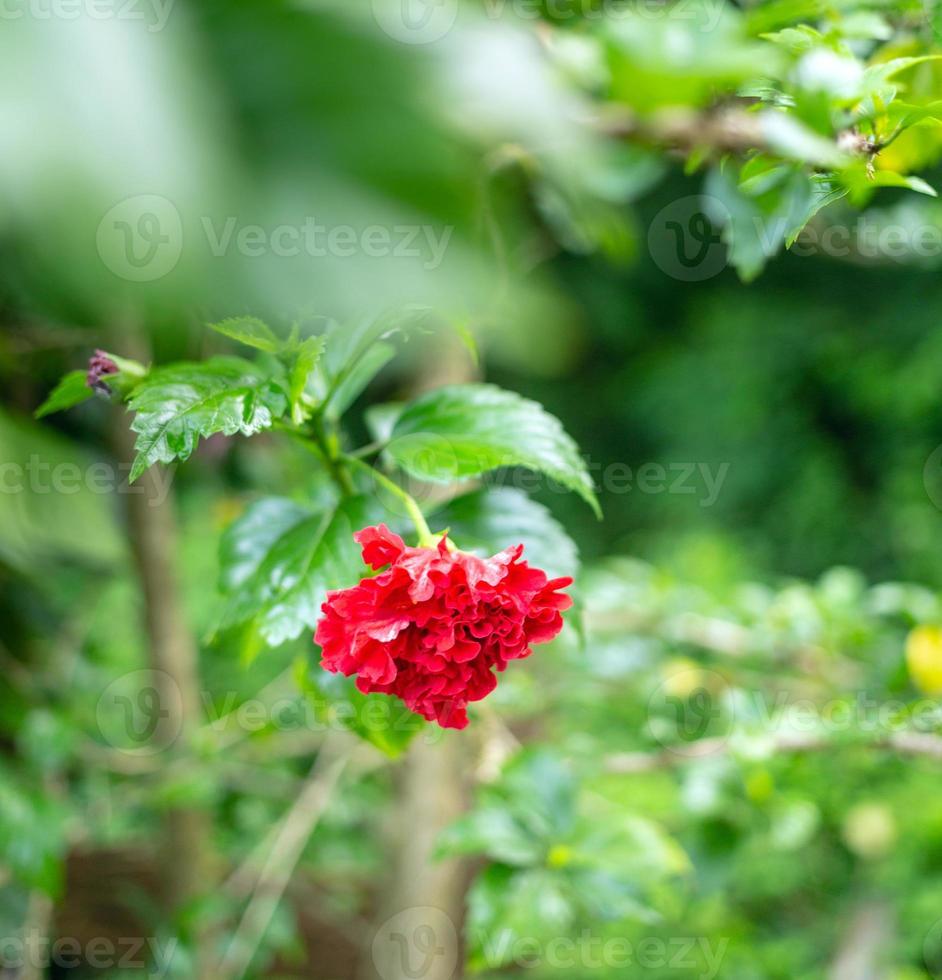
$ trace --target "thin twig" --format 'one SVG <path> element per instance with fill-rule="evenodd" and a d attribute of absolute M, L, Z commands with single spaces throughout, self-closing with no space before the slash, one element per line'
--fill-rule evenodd
<path fill-rule="evenodd" d="M 218 980 L 242 980 L 253 959 L 293 873 L 308 839 L 316 827 L 350 758 L 352 750 L 347 739 L 335 734 L 327 739 L 297 799 L 282 821 L 242 917 L 216 973 Z"/>
<path fill-rule="evenodd" d="M 719 736 L 651 752 L 636 752 L 612 754 L 603 760 L 605 771 L 618 774 L 637 774 L 675 766 L 734 751 L 736 741 L 727 736 Z M 894 750 L 906 755 L 923 756 L 942 760 L 942 737 L 927 733 L 911 732 L 897 732 L 866 742 L 845 743 L 877 750 Z M 789 733 L 773 736 L 772 751 L 776 753 L 821 751 L 839 747 L 842 743 L 824 734 L 804 734 Z"/>

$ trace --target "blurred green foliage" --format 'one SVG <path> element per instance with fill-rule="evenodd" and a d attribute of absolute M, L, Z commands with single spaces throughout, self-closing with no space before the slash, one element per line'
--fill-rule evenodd
<path fill-rule="evenodd" d="M 887 733 L 935 736 L 939 706 L 906 670 L 906 638 L 914 626 L 939 624 L 942 486 L 940 212 L 940 6 L 933 2 L 603 4 L 460 3 L 454 27 L 425 45 L 382 28 L 399 4 L 203 1 L 174 4 L 163 27 L 114 18 L 9 18 L 0 37 L 2 140 L 0 227 L 0 937 L 18 936 L 51 896 L 50 934 L 102 935 L 116 929 L 180 940 L 168 975 L 191 978 L 202 929 L 215 955 L 224 949 L 249 898 L 232 871 L 254 865 L 322 748 L 325 726 L 352 728 L 328 708 L 355 696 L 308 671 L 315 586 L 271 548 L 273 534 L 309 523 L 330 497 L 325 474 L 307 450 L 268 434 L 225 442 L 212 432 L 252 428 L 242 403 L 166 435 L 161 414 L 193 379 L 169 372 L 152 402 L 150 461 L 190 455 L 186 465 L 156 471 L 181 525 L 175 564 L 191 633 L 198 639 L 201 723 L 188 753 L 145 756 L 136 737 L 149 720 L 146 604 L 126 539 L 129 466 L 113 436 L 130 419 L 100 397 L 40 423 L 31 417 L 66 371 L 80 372 L 94 347 L 157 363 L 229 364 L 247 338 L 286 389 L 271 411 L 297 423 L 324 397 L 364 444 L 395 424 L 388 406 L 440 381 L 480 372 L 559 417 L 586 455 L 606 520 L 546 480 L 534 489 L 516 469 L 486 475 L 483 489 L 451 502 L 429 492 L 425 509 L 462 544 L 484 550 L 525 538 L 534 561 L 562 575 L 579 567 L 580 616 L 560 641 L 508 675 L 472 725 L 485 745 L 473 807 L 440 837 L 440 852 L 473 857 L 463 944 L 470 969 L 500 975 L 822 978 L 868 934 L 879 940 L 868 964 L 893 980 L 942 976 L 938 759 L 884 744 Z M 354 976 L 389 857 L 383 836 L 400 794 L 397 768 L 367 746 L 369 762 L 334 795 L 254 958 L 249 976 Z M 479 365 L 454 337 L 376 343 L 368 327 L 334 336 L 371 354 L 329 393 L 304 384 L 318 359 L 347 356 L 313 339 L 311 324 L 404 303 L 429 303 L 477 339 Z M 181 807 L 210 815 L 217 877 L 200 901 L 168 915 L 153 886 L 160 821 Z M 308 220 L 354 233 L 354 253 L 277 253 L 274 229 L 303 230 Z M 359 731 L 392 756 L 417 732 Z M 371 226 L 391 234 L 383 255 L 363 247 Z M 400 226 L 420 244 L 415 255 L 392 254 Z M 275 595 L 260 564 L 291 584 Z M 231 546 L 248 527 L 251 558 Z M 86 393 L 76 372 L 64 402 Z M 479 423 L 465 404 L 458 430 Z"/>

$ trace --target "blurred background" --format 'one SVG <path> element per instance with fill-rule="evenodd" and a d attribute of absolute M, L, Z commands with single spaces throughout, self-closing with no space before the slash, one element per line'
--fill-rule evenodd
<path fill-rule="evenodd" d="M 934 739 L 942 680 L 942 414 L 939 410 L 942 208 L 906 186 L 829 206 L 794 249 L 738 250 L 709 219 L 712 202 L 738 213 L 715 168 L 599 126 L 600 106 L 701 108 L 714 95 L 774 69 L 756 38 L 806 19 L 864 58 L 885 41 L 899 55 L 938 50 L 932 8 L 904 3 L 746 4 L 650 5 L 640 31 L 626 33 L 618 4 L 192 0 L 8 0 L 0 22 L 0 976 L 417 978 L 532 975 L 916 980 L 942 976 L 942 754 Z M 304 452 L 273 435 L 205 441 L 191 460 L 130 487 L 128 415 L 105 397 L 39 421 L 32 416 L 65 371 L 84 368 L 95 348 L 157 364 L 233 351 L 206 323 L 246 313 L 278 329 L 405 303 L 433 305 L 477 338 L 478 361 L 448 334 L 405 345 L 351 409 L 351 440 L 367 441 L 366 409 L 443 382 L 484 378 L 535 399 L 563 421 L 586 455 L 606 516 L 600 523 L 579 500 L 542 483 L 533 494 L 579 546 L 579 611 L 561 639 L 509 675 L 466 732 L 424 732 L 394 761 L 313 719 L 290 673 L 310 634 L 269 649 L 219 625 L 218 547 L 225 530 L 258 495 L 315 496 L 321 478 Z M 171 665 L 172 717 L 193 726 L 185 755 L 141 749 L 157 673 Z M 927 127 L 892 144 L 896 167 L 939 186 L 942 136 Z M 926 62 L 911 77 L 909 101 L 942 99 L 938 67 Z M 506 534 L 526 536 L 512 509 L 520 486 L 501 476 Z"/>

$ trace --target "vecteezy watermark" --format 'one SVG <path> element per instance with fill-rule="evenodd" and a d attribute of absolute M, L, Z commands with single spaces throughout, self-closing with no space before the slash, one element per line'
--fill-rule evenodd
<path fill-rule="evenodd" d="M 899 263 L 922 262 L 942 257 L 942 226 L 928 221 L 903 222 L 879 220 L 864 213 L 851 224 L 834 223 L 819 227 L 813 224 L 806 225 L 798 235 L 790 251 L 799 256 L 823 255 L 838 258 L 855 258 L 874 261 L 889 260 Z M 765 250 L 774 246 L 774 235 L 784 235 L 787 229 L 783 223 L 774 223 L 760 239 Z"/>
<path fill-rule="evenodd" d="M 439 40 L 448 34 L 457 21 L 460 0 L 371 0 L 373 17 L 383 32 L 396 41 L 413 45 L 426 44 Z"/>
<path fill-rule="evenodd" d="M 100 220 L 96 235 L 97 253 L 106 267 L 118 277 L 131 282 L 150 282 L 166 276 L 176 267 L 183 250 L 183 226 L 180 214 L 173 202 L 159 195 L 143 194 L 127 198 L 113 206 Z"/>
<path fill-rule="evenodd" d="M 647 239 L 649 251 L 654 262 L 665 273 L 675 279 L 687 282 L 699 282 L 714 277 L 726 268 L 728 261 L 730 235 L 728 230 L 725 237 L 719 228 L 724 224 L 729 228 L 729 213 L 723 204 L 714 198 L 703 195 L 692 195 L 677 200 L 664 207 L 654 216 L 649 227 Z"/>
<path fill-rule="evenodd" d="M 792 223 L 785 217 L 770 219 L 755 217 L 734 227 L 728 210 L 721 201 L 709 195 L 695 195 L 679 199 L 662 208 L 650 222 L 647 239 L 649 252 L 656 265 L 669 276 L 680 281 L 699 282 L 716 276 L 727 267 L 735 236 L 748 236 L 765 258 L 770 259 L 782 250 L 787 239 L 793 232 Z M 862 214 L 851 223 L 807 224 L 795 237 L 789 249 L 790 253 L 800 257 L 822 256 L 866 262 L 893 262 L 899 264 L 937 264 L 942 262 L 942 226 L 927 218 L 913 217 L 908 220 L 896 220 L 888 213 Z"/>
<path fill-rule="evenodd" d="M 95 494 L 127 494 L 148 495 L 148 506 L 160 506 L 167 499 L 174 475 L 174 467 L 153 466 L 150 471 L 150 479 L 146 482 L 129 483 L 130 463 L 111 464 L 100 460 L 83 467 L 75 462 L 63 461 L 54 463 L 32 453 L 25 463 L 12 461 L 0 462 L 0 495 L 27 493 L 38 495 L 60 494 L 70 496 L 84 491 Z"/>
<path fill-rule="evenodd" d="M 312 215 L 302 216 L 299 221 L 267 225 L 243 222 L 235 214 L 219 218 L 203 214 L 199 219 L 194 249 L 203 249 L 211 259 L 234 254 L 251 260 L 264 257 L 287 258 L 393 258 L 418 260 L 426 271 L 433 271 L 441 265 L 455 230 L 452 225 L 436 226 L 425 224 L 325 224 Z M 110 209 L 100 220 L 96 235 L 97 252 L 105 266 L 118 277 L 131 282 L 153 282 L 171 273 L 180 260 L 184 245 L 184 229 L 180 212 L 169 199 L 153 194 L 142 194 L 123 200 Z"/>
<path fill-rule="evenodd" d="M 903 700 L 879 700 L 859 691 L 847 697 L 836 697 L 821 701 L 798 697 L 788 690 L 769 692 L 734 687 L 717 672 L 691 664 L 671 671 L 650 695 L 647 705 L 647 729 L 665 749 L 688 757 L 693 743 L 699 743 L 712 752 L 721 752 L 736 730 L 772 737 L 778 735 L 813 737 L 850 734 L 879 739 L 903 731 L 933 732 L 942 720 L 942 703 L 935 699 Z"/>
<path fill-rule="evenodd" d="M 675 0 L 669 3 L 662 0 L 484 0 L 482 7 L 484 15 L 491 20 L 533 21 L 545 18 L 556 23 L 566 23 L 629 20 L 672 20 L 691 23 L 703 31 L 711 31 L 717 27 L 727 7 L 725 0 Z M 453 29 L 458 20 L 459 0 L 372 0 L 373 17 L 381 30 L 396 41 L 408 44 L 428 44 L 443 38 Z"/>
<path fill-rule="evenodd" d="M 434 742 L 441 740 L 443 729 L 429 725 L 397 699 L 392 697 L 362 699 L 356 702 L 340 697 L 319 696 L 312 694 L 275 697 L 271 699 L 253 698 L 240 701 L 237 692 L 230 691 L 222 695 L 203 692 L 202 699 L 208 729 L 218 736 L 234 732 L 253 734 L 262 731 L 319 733 L 351 729 L 373 734 L 390 733 L 399 734 L 416 733 L 425 741 Z"/>
<path fill-rule="evenodd" d="M 618 461 L 603 464 L 585 456 L 584 464 L 596 487 L 606 493 L 616 495 L 635 493 L 646 495 L 676 495 L 693 497 L 703 509 L 716 503 L 729 471 L 730 463 L 724 462 L 715 466 L 706 462 L 669 462 L 647 461 L 634 466 Z M 506 467 L 486 472 L 480 479 L 480 484 L 489 490 L 510 487 L 531 493 L 544 488 L 553 493 L 568 494 L 571 490 L 558 481 L 538 471 L 513 468 L 509 462 Z"/>
<path fill-rule="evenodd" d="M 141 971 L 140 976 L 155 980 L 165 977 L 171 966 L 178 944 L 176 937 L 162 941 L 154 937 L 124 937 L 120 938 L 96 937 L 83 941 L 73 937 L 58 937 L 53 940 L 34 926 L 19 935 L 0 937 L 0 974 L 14 976 L 44 972 L 53 967 L 66 971 L 87 967 L 93 970 L 114 970 Z"/>
<path fill-rule="evenodd" d="M 582 457 L 582 462 L 596 489 L 608 494 L 675 495 L 688 498 L 702 508 L 712 507 L 717 501 L 730 471 L 730 462 L 713 463 L 702 461 L 645 461 L 633 465 L 622 461 L 600 462 L 587 455 Z M 448 437 L 435 434 L 421 433 L 396 438 L 384 448 L 400 465 L 405 474 L 404 485 L 412 497 L 420 501 L 439 498 L 456 491 L 468 478 L 461 475 L 477 467 L 470 467 L 467 451 L 452 444 Z M 515 489 L 530 493 L 542 490 L 561 495 L 572 493 L 572 486 L 541 471 L 520 467 L 518 455 L 508 451 L 504 456 L 491 453 L 481 458 L 479 469 L 485 471 L 475 478 L 478 485 L 489 490 Z M 391 512 L 406 515 L 402 502 L 385 488 L 381 479 L 376 478 L 372 488 L 373 493 Z M 436 473 L 434 484 L 408 474 Z"/>
<path fill-rule="evenodd" d="M 162 670 L 140 669 L 123 675 L 111 682 L 103 692 L 96 706 L 96 721 L 98 729 L 105 741 L 117 750 L 144 756 L 160 754 L 174 745 L 182 730 L 182 698 L 179 688 L 173 678 Z"/>
<path fill-rule="evenodd" d="M 587 929 L 569 934 L 546 937 L 520 935 L 510 930 L 502 929 L 493 933 L 482 930 L 471 931 L 467 937 L 488 971 L 515 969 L 523 971 L 539 967 L 563 970 L 616 970 L 632 967 L 642 970 L 671 970 L 683 972 L 696 980 L 715 980 L 730 943 L 729 938 L 646 936 L 633 940 L 623 936 L 600 936 Z M 421 980 L 444 980 L 453 976 L 457 963 L 457 929 L 448 915 L 438 908 L 423 906 L 406 909 L 388 918 L 378 929 L 372 944 L 373 963 L 382 980 L 405 976 Z"/>
<path fill-rule="evenodd" d="M 493 936 L 483 933 L 471 937 L 483 954 L 483 959 L 490 969 L 514 967 L 523 970 L 541 967 L 563 970 L 622 969 L 632 967 L 642 970 L 665 970 L 682 971 L 699 980 L 715 980 L 729 945 L 729 939 L 723 936 L 715 940 L 705 937 L 668 937 L 647 936 L 633 942 L 626 937 L 601 937 L 584 928 L 577 936 L 557 936 L 549 939 L 514 935 L 506 930 Z"/>
<path fill-rule="evenodd" d="M 677 750 L 684 752 L 687 746 L 708 736 L 717 749 L 721 748 L 732 731 L 735 718 L 724 698 L 728 683 L 718 673 L 692 665 L 671 671 L 650 695 L 647 705 L 647 728 L 657 741 L 670 751 Z"/>
<path fill-rule="evenodd" d="M 72 21 L 84 18 L 93 21 L 118 20 L 145 23 L 147 32 L 156 32 L 162 30 L 168 22 L 175 0 L 0 0 L 0 21 L 30 19 L 40 21 L 60 20 Z"/>
<path fill-rule="evenodd" d="M 212 255 L 219 258 L 232 251 L 249 258 L 271 255 L 281 258 L 291 258 L 306 255 L 313 258 L 330 256 L 344 258 L 360 255 L 370 258 L 416 258 L 422 260 L 423 268 L 430 271 L 439 268 L 454 230 L 453 226 L 434 227 L 430 225 L 400 224 L 389 226 L 374 224 L 358 227 L 343 224 L 330 226 L 322 224 L 313 216 L 306 216 L 299 224 L 283 223 L 268 228 L 257 224 L 240 225 L 236 216 L 230 216 L 219 222 L 204 216 L 200 222 Z"/>
<path fill-rule="evenodd" d="M 446 913 L 436 907 L 422 906 L 406 909 L 391 916 L 379 927 L 372 942 L 371 951 L 374 967 L 382 980 L 393 980 L 404 976 L 419 980 L 453 978 L 458 962 L 458 934 L 455 925 Z"/>
<path fill-rule="evenodd" d="M 224 743 L 232 735 L 252 735 L 260 732 L 292 734 L 355 730 L 366 735 L 414 736 L 430 744 L 440 741 L 445 731 L 438 726 L 428 724 L 395 697 L 353 698 L 312 692 L 276 694 L 247 698 L 237 691 L 203 691 L 200 696 L 205 721 L 203 731 Z M 115 749 L 138 756 L 151 756 L 173 748 L 182 730 L 182 696 L 174 678 L 161 670 L 139 669 L 115 678 L 102 692 L 96 707 L 96 724 L 103 741 Z"/>

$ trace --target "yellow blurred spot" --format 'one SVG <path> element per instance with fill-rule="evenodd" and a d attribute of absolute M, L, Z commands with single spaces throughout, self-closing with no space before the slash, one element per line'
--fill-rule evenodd
<path fill-rule="evenodd" d="M 695 661 L 685 658 L 675 658 L 665 663 L 662 669 L 662 674 L 664 678 L 663 687 L 665 694 L 683 699 L 687 698 L 695 691 L 705 686 L 705 673 Z"/>
<path fill-rule="evenodd" d="M 905 652 L 910 677 L 919 689 L 930 696 L 942 695 L 942 627 L 922 625 L 913 629 L 907 638 Z"/>
<path fill-rule="evenodd" d="M 765 769 L 761 769 L 753 772 L 748 776 L 745 786 L 748 797 L 755 803 L 761 803 L 767 801 L 772 795 L 774 791 L 774 782 L 770 773 Z"/>
<path fill-rule="evenodd" d="M 221 528 L 226 527 L 239 517 L 240 517 L 244 510 L 244 503 L 238 497 L 225 497 L 213 504 L 212 515 L 212 520 L 216 527 Z"/>
<path fill-rule="evenodd" d="M 845 816 L 842 831 L 842 836 L 849 849 L 859 856 L 868 859 L 879 858 L 891 852 L 897 840 L 897 825 L 892 811 L 886 804 L 874 802 L 860 804 L 852 808 Z"/>
<path fill-rule="evenodd" d="M 571 862 L 573 855 L 572 849 L 565 845 L 554 845 L 549 851 L 547 857 L 547 865 L 552 868 L 560 868 L 566 866 Z"/>

